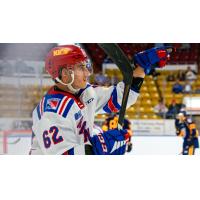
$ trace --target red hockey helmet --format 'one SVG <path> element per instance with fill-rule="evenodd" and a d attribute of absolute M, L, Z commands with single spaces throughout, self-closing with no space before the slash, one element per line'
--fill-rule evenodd
<path fill-rule="evenodd" d="M 87 62 L 88 59 L 86 54 L 83 49 L 82 50 L 79 46 L 73 45 L 61 45 L 63 46 L 59 46 L 52 49 L 51 50 L 48 54 L 45 61 L 45 70 L 50 74 L 53 79 L 57 78 L 59 75 L 59 69 L 63 67 L 73 68 L 74 65 L 80 62 Z"/>

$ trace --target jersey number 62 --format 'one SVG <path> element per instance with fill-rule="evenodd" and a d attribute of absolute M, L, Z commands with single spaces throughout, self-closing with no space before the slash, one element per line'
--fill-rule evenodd
<path fill-rule="evenodd" d="M 49 131 L 45 130 L 43 133 L 43 140 L 45 148 L 49 148 L 51 146 L 52 142 L 52 140 L 54 145 L 59 143 L 63 141 L 63 137 L 58 135 L 59 129 L 55 126 L 51 126 L 53 127 L 50 127 Z"/>

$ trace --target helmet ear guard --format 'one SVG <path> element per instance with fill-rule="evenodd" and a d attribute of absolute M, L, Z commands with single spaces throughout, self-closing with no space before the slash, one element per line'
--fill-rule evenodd
<path fill-rule="evenodd" d="M 73 85 L 74 79 L 74 73 L 72 70 L 72 73 L 70 75 L 72 79 L 71 82 L 67 83 L 64 83 L 61 79 L 57 77 L 56 79 L 55 77 L 55 81 L 57 81 L 57 82 L 62 84 L 63 85 L 67 86 L 71 92 L 72 91 L 74 93 L 76 93 L 80 90 L 78 89 L 73 88 L 72 83 Z"/>

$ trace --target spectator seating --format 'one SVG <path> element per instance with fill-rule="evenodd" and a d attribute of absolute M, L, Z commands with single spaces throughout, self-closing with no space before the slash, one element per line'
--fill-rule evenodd
<path fill-rule="evenodd" d="M 170 59 L 169 64 L 190 64 L 199 63 L 200 61 L 200 44 L 196 43 L 197 44 L 192 43 L 190 44 L 189 44 L 187 49 L 181 47 L 181 45 L 174 44 L 170 44 L 173 45 L 171 46 L 178 47 L 175 53 L 172 54 Z M 100 71 L 103 63 L 106 57 L 107 57 L 105 53 L 97 44 L 93 43 L 85 43 L 83 45 L 86 50 L 90 56 L 98 70 Z M 119 43 L 120 48 L 121 48 L 128 57 L 132 56 L 136 53 L 155 46 L 155 44 L 149 43 Z"/>

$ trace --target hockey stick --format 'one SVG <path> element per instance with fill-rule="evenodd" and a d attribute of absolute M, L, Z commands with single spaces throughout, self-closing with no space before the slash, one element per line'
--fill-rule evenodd
<path fill-rule="evenodd" d="M 120 70 L 123 76 L 123 80 L 125 84 L 123 96 L 122 100 L 121 107 L 119 114 L 118 127 L 119 130 L 122 129 L 126 110 L 127 102 L 131 86 L 133 75 L 133 69 L 135 68 L 133 64 L 132 66 L 127 57 L 117 44 L 113 43 L 99 43 L 98 45 L 101 47 L 112 60 L 117 66 Z"/>

